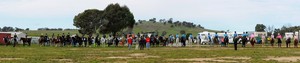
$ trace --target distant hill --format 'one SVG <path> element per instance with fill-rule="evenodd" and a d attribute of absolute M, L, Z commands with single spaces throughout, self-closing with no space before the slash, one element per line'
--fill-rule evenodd
<path fill-rule="evenodd" d="M 168 34 L 175 34 L 180 33 L 181 30 L 185 30 L 186 33 L 191 33 L 195 35 L 196 34 L 200 32 L 205 31 L 215 32 L 217 30 L 202 29 L 203 28 L 193 27 L 179 26 L 175 26 L 174 24 L 166 23 L 166 24 L 159 22 L 154 23 L 149 21 L 145 21 L 141 23 L 138 23 L 138 25 L 135 25 L 133 31 L 136 32 L 142 32 L 140 31 L 147 32 L 153 32 L 157 31 L 159 32 L 159 36 L 163 31 L 166 31 L 168 36 Z M 172 26 L 173 24 L 173 27 L 170 26 Z"/>
<path fill-rule="evenodd" d="M 138 23 L 138 24 L 134 26 L 133 31 L 134 32 L 136 33 L 144 31 L 142 32 L 154 32 L 158 31 L 160 36 L 162 32 L 165 31 L 167 32 L 167 35 L 171 34 L 175 34 L 180 33 L 181 30 L 185 30 L 187 34 L 188 33 L 193 33 L 191 34 L 195 35 L 200 32 L 205 31 L 215 32 L 217 30 L 201 29 L 203 28 L 193 27 L 177 26 L 174 25 L 175 24 L 166 23 L 166 24 L 159 22 L 154 23 L 149 21 L 145 21 L 141 23 Z M 44 30 L 31 30 L 29 31 L 23 31 L 24 33 L 28 33 L 29 36 L 41 36 L 39 35 L 43 34 L 45 35 L 47 32 L 48 36 L 51 36 L 54 32 L 55 36 L 58 34 L 62 35 L 62 33 L 66 33 L 65 34 L 69 33 L 73 35 L 74 34 L 79 34 L 77 30 L 60 31 Z M 174 26 L 172 27 L 171 27 L 172 25 Z M 125 28 L 124 30 L 126 30 Z"/>

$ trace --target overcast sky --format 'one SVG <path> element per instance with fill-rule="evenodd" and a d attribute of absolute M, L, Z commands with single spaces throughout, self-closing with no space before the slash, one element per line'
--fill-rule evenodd
<path fill-rule="evenodd" d="M 208 29 L 221 30 L 228 30 L 235 31 L 233 30 L 242 31 L 254 31 L 255 25 L 258 24 L 264 24 L 267 26 L 271 26 L 273 25 L 278 28 L 288 24 L 293 26 L 300 25 L 300 0 L 0 0 L 0 27 L 6 26 L 10 26 L 24 28 L 36 29 L 41 27 L 58 28 L 77 28 L 73 26 L 73 20 L 74 16 L 83 11 L 87 9 L 97 9 L 102 10 L 109 4 L 113 3 L 117 3 L 128 6 L 135 17 L 136 21 L 140 19 L 143 20 L 147 20 L 154 17 L 158 19 L 167 18 L 165 19 L 171 18 L 175 21 L 186 21 L 195 23 L 203 26 Z"/>

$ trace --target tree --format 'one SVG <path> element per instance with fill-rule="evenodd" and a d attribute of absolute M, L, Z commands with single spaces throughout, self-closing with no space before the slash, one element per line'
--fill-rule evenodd
<path fill-rule="evenodd" d="M 81 30 L 77 30 L 82 34 L 84 35 L 86 34 L 90 35 L 96 32 L 96 25 L 99 25 L 99 21 L 101 21 L 101 16 L 103 12 L 104 11 L 102 11 L 95 9 L 88 9 L 84 11 L 85 12 L 80 13 L 74 17 L 73 22 L 74 20 L 74 24 L 72 24 Z"/>
<path fill-rule="evenodd" d="M 173 18 L 170 18 L 168 21 L 168 23 L 172 24 L 173 22 Z"/>
<path fill-rule="evenodd" d="M 19 28 L 15 27 L 15 31 L 17 32 L 22 31 L 24 31 L 24 29 Z"/>
<path fill-rule="evenodd" d="M 2 29 L 3 32 L 13 31 L 16 30 L 12 27 L 10 27 L 4 26 Z"/>
<path fill-rule="evenodd" d="M 26 31 L 29 31 L 31 29 L 27 28 L 26 27 Z"/>
<path fill-rule="evenodd" d="M 269 26 L 264 30 L 266 31 L 268 36 L 271 36 L 272 32 L 274 32 L 275 29 L 274 26 Z"/>
<path fill-rule="evenodd" d="M 262 24 L 257 24 L 255 28 L 255 31 L 258 32 L 265 32 L 265 30 L 266 26 Z"/>
<path fill-rule="evenodd" d="M 104 27 L 100 29 L 99 32 L 102 33 L 110 33 L 112 32 L 115 36 L 116 32 L 123 30 L 123 29 L 128 27 L 129 28 L 133 28 L 135 22 L 133 14 L 132 14 L 127 6 L 121 6 L 117 3 L 118 4 L 110 4 L 106 7 L 102 16 L 103 16 L 103 19 L 108 21 L 108 23 L 102 26 Z"/>

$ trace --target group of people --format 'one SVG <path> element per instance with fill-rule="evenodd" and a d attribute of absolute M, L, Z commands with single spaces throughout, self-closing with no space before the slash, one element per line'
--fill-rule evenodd
<path fill-rule="evenodd" d="M 213 37 L 210 33 L 202 39 L 201 37 L 204 37 L 199 34 L 195 37 L 194 38 L 192 34 L 188 34 L 189 36 L 185 34 L 180 34 L 182 35 L 177 34 L 175 35 L 171 34 L 167 36 L 166 35 L 162 35 L 160 36 L 156 34 L 143 33 L 131 34 L 133 33 L 125 34 L 118 34 L 110 35 L 106 36 L 104 33 L 101 37 L 98 33 L 94 38 L 92 35 L 84 36 L 85 35 L 79 36 L 78 34 L 74 35 L 71 36 L 69 32 L 66 36 L 65 34 L 60 35 L 58 34 L 55 38 L 54 32 L 50 38 L 47 33 L 44 36 L 42 33 L 38 41 L 41 46 L 62 46 L 60 47 L 66 46 L 83 47 L 100 46 L 102 45 L 103 47 L 108 46 L 108 47 L 113 46 L 117 47 L 120 46 L 128 46 L 129 51 L 132 47 L 132 45 L 135 45 L 135 49 L 139 49 L 142 50 L 146 47 L 148 49 L 150 49 L 150 47 L 164 46 L 177 47 L 185 47 L 188 43 L 188 45 L 192 46 L 192 44 L 202 44 L 201 39 L 204 40 L 208 40 L 208 44 L 212 45 L 210 46 L 215 46 L 215 45 L 223 47 L 228 47 L 229 41 L 229 37 L 226 31 L 224 35 L 225 36 L 219 36 L 217 32 L 216 31 Z M 283 40 L 282 37 L 278 32 L 276 38 L 273 33 L 271 36 L 266 36 L 265 34 L 259 35 L 260 39 L 256 39 L 257 36 L 253 35 L 255 34 L 253 33 L 249 35 L 248 32 L 244 32 L 242 35 L 238 35 L 235 31 L 233 35 L 233 39 L 235 50 L 237 47 L 237 43 L 241 42 L 242 47 L 246 47 L 246 43 L 250 42 L 251 46 L 254 47 L 254 44 L 258 42 L 259 41 L 262 45 L 263 48 L 265 44 L 269 42 L 273 48 L 276 40 L 279 48 L 281 46 Z M 291 43 L 293 39 L 294 43 L 294 47 L 298 47 L 298 37 L 296 34 L 292 37 L 287 37 L 285 41 L 286 41 L 286 47 L 290 47 L 290 43 Z M 18 41 L 17 35 L 15 34 L 13 38 L 14 43 L 13 41 L 14 46 L 14 48 Z M 9 39 L 11 39 L 7 36 L 2 39 L 6 42 L 5 43 L 9 44 Z M 27 41 L 27 39 L 30 46 L 30 41 L 27 37 L 27 33 L 26 36 L 23 40 L 23 44 L 25 44 L 24 40 L 26 41 Z"/>
<path fill-rule="evenodd" d="M 23 42 L 24 47 L 25 46 L 25 42 L 26 44 L 27 42 L 30 47 L 30 42 L 28 42 L 32 40 L 31 39 L 27 39 L 27 35 L 26 33 L 25 38 L 18 38 L 16 34 L 16 33 L 12 36 L 14 37 L 10 37 L 9 35 L 5 35 L 7 36 L 3 37 L 3 40 L 5 44 L 5 46 L 7 46 L 11 44 L 12 44 L 14 48 L 15 46 L 19 43 L 17 42 L 22 40 Z"/>
<path fill-rule="evenodd" d="M 119 34 L 105 36 L 107 35 L 103 34 L 101 38 L 99 34 L 97 34 L 94 38 L 91 34 L 87 37 L 83 35 L 80 37 L 78 34 L 71 36 L 69 32 L 66 36 L 64 33 L 61 35 L 58 34 L 55 38 L 53 33 L 51 39 L 48 35 L 48 34 L 43 35 L 43 34 L 40 36 L 39 43 L 42 46 L 52 46 L 50 45 L 57 46 L 62 46 L 60 47 L 71 45 L 69 46 L 80 47 L 85 47 L 90 46 L 88 47 L 95 46 L 101 46 L 101 43 L 103 46 L 107 46 L 109 47 L 113 45 L 116 47 L 121 46 L 126 46 L 130 47 L 127 49 L 131 49 L 133 44 L 137 45 L 136 46 L 136 49 L 140 48 L 139 49 L 143 50 L 146 45 L 147 50 L 148 48 L 149 50 L 150 46 L 154 47 L 161 46 L 174 46 L 178 47 L 180 46 L 185 47 L 187 42 L 190 44 L 196 43 L 196 41 L 199 43 L 200 36 L 198 36 L 198 40 L 196 37 L 194 37 L 191 35 L 187 37 L 184 33 L 180 37 L 179 34 L 177 34 L 175 36 L 171 34 L 167 36 L 163 35 L 159 36 L 155 34 L 142 33 L 132 34 L 131 33 L 127 34 Z M 194 39 L 195 38 L 197 39 Z"/>
<path fill-rule="evenodd" d="M 275 38 L 274 34 L 271 34 L 273 35 L 267 37 L 265 34 L 259 35 L 258 36 L 257 40 L 253 32 L 250 36 L 249 36 L 247 32 L 245 32 L 240 36 L 237 35 L 235 31 L 233 42 L 234 40 L 234 46 L 236 51 L 237 49 L 237 44 L 240 39 L 241 39 L 242 43 L 242 47 L 246 47 L 246 45 L 249 41 L 251 45 L 253 48 L 255 43 L 256 44 L 258 42 L 260 42 L 263 48 L 267 43 L 270 43 L 271 47 L 275 47 L 274 46 L 276 40 L 277 42 L 278 47 L 281 47 L 283 40 L 284 40 L 281 34 L 279 32 Z M 298 46 L 298 35 L 296 34 L 294 34 L 293 37 L 286 37 L 285 41 L 287 49 L 288 48 L 290 47 L 290 43 L 291 43 L 293 39 L 294 43 L 294 47 L 297 48 Z"/>

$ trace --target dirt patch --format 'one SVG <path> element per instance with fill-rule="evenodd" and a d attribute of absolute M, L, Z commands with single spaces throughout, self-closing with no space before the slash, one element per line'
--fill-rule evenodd
<path fill-rule="evenodd" d="M 145 53 L 132 53 L 134 54 L 129 54 L 129 56 L 139 58 L 160 58 L 160 56 L 156 56 L 148 55 Z"/>
<path fill-rule="evenodd" d="M 72 49 L 68 49 L 74 51 L 81 50 L 78 48 L 70 48 Z"/>
<path fill-rule="evenodd" d="M 0 58 L 0 62 L 2 60 L 24 60 L 24 58 Z"/>
<path fill-rule="evenodd" d="M 68 62 L 72 62 L 74 60 L 70 59 L 50 59 L 54 61 L 55 61 Z"/>
<path fill-rule="evenodd" d="M 300 54 L 300 52 L 294 52 L 294 54 Z"/>
<path fill-rule="evenodd" d="M 102 52 L 111 53 L 116 53 L 125 52 L 127 51 L 104 51 Z"/>
<path fill-rule="evenodd" d="M 271 60 L 275 60 L 279 62 L 296 62 L 300 60 L 300 57 L 293 56 L 291 57 L 279 57 L 270 56 L 270 57 L 265 58 L 267 59 L 263 59 L 268 61 Z"/>
<path fill-rule="evenodd" d="M 110 58 L 114 59 L 119 58 L 117 59 L 122 59 L 135 58 L 160 58 L 160 56 L 156 56 L 148 55 L 145 53 L 132 53 L 134 54 L 130 54 L 127 56 L 119 56 L 107 57 L 105 58 Z"/>
<path fill-rule="evenodd" d="M 146 56 L 143 58 L 160 58 L 160 56 Z"/>
<path fill-rule="evenodd" d="M 226 62 L 235 63 L 240 62 L 236 60 L 245 60 L 243 61 L 249 60 L 252 58 L 250 57 L 218 57 L 216 58 L 192 58 L 178 59 L 168 59 L 168 61 L 189 61 L 194 62 L 192 61 L 199 62 Z"/>
<path fill-rule="evenodd" d="M 237 61 L 228 60 L 224 60 L 213 58 L 191 58 L 189 59 L 169 59 L 167 60 L 174 61 L 189 61 L 202 62 L 239 62 Z"/>
<path fill-rule="evenodd" d="M 134 54 L 129 54 L 129 56 L 138 57 L 142 57 L 148 55 L 144 53 L 132 53 Z"/>
<path fill-rule="evenodd" d="M 107 57 L 105 58 L 117 59 L 126 59 L 131 58 L 133 57 L 129 57 L 119 56 L 118 57 L 114 56 L 115 57 Z"/>
<path fill-rule="evenodd" d="M 250 57 L 218 57 L 221 59 L 227 59 L 240 60 L 240 59 L 243 60 L 250 60 L 252 58 Z"/>

